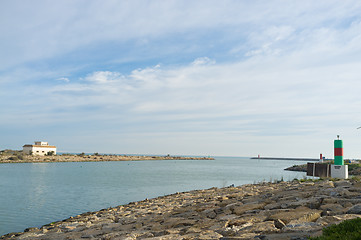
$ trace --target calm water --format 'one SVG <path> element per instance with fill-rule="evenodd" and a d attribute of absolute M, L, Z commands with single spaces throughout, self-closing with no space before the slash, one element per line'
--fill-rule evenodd
<path fill-rule="evenodd" d="M 276 179 L 292 180 L 294 178 L 303 178 L 305 173 L 282 171 L 286 167 L 306 162 L 273 160 L 252 160 L 248 158 L 224 157 L 217 157 L 216 160 L 196 161 L 185 160 L 169 161 L 108 162 L 46 163 L 0 164 L 0 236 L 7 233 L 21 231 L 29 227 L 39 227 L 43 225 L 85 212 L 98 210 L 131 202 L 178 192 L 215 187 L 224 187 L 232 184 L 239 185 L 264 181 L 272 181 Z"/>

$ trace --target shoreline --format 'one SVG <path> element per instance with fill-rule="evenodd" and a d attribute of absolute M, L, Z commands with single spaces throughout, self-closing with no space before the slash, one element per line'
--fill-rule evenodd
<path fill-rule="evenodd" d="M 309 181 L 296 180 L 287 182 L 248 184 L 237 187 L 214 188 L 178 193 L 141 201 L 93 212 L 84 213 L 61 221 L 50 223 L 39 228 L 31 227 L 20 233 L 11 233 L 1 236 L 0 239 L 79 239 L 83 238 L 102 239 L 231 239 L 282 239 L 301 238 L 320 235 L 323 227 L 339 223 L 344 220 L 361 217 L 361 200 L 359 196 L 361 189 L 361 182 L 354 180 L 341 180 L 335 181 L 325 180 Z"/>
<path fill-rule="evenodd" d="M 15 154 L 11 155 L 0 155 L 0 163 L 41 163 L 64 162 L 88 162 L 123 161 L 141 161 L 164 160 L 215 160 L 211 157 L 193 157 L 171 156 L 146 156 L 112 155 L 75 155 L 69 154 L 49 156 L 40 156 L 22 155 L 18 155 Z"/>

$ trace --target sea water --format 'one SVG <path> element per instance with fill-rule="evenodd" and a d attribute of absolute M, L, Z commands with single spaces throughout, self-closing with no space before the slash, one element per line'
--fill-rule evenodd
<path fill-rule="evenodd" d="M 306 162 L 278 160 L 263 160 L 235 157 L 216 157 L 215 160 L 165 160 L 143 161 L 97 162 L 35 163 L 0 164 L 0 236 L 10 232 L 18 232 L 30 227 L 38 227 L 52 222 L 62 220 L 89 211 L 95 211 L 128 203 L 133 201 L 137 201 L 178 192 L 215 187 L 225 187 L 233 184 L 236 186 L 264 181 L 289 180 L 305 177 L 305 173 L 285 171 L 282 169 L 297 164 L 302 164 Z"/>

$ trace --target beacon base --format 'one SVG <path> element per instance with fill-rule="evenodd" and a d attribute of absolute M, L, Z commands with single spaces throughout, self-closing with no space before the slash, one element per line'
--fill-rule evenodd
<path fill-rule="evenodd" d="M 348 165 L 331 165 L 331 177 L 334 178 L 344 179 L 348 179 Z"/>

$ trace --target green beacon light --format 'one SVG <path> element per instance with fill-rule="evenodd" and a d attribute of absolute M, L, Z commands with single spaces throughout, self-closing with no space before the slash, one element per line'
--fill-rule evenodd
<path fill-rule="evenodd" d="M 334 140 L 334 164 L 337 165 L 344 165 L 343 154 L 343 141 L 339 139 L 339 135 L 337 135 L 337 140 Z"/>

